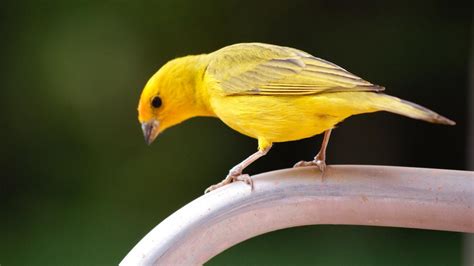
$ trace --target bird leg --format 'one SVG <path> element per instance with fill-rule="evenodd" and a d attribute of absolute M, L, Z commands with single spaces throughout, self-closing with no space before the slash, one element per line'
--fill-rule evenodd
<path fill-rule="evenodd" d="M 321 148 L 317 155 L 315 156 L 313 161 L 301 161 L 295 164 L 294 167 L 317 166 L 323 174 L 327 166 L 326 165 L 325 161 L 326 157 L 326 150 L 330 137 L 332 129 L 328 129 L 330 130 L 325 131 L 322 143 Z"/>
<path fill-rule="evenodd" d="M 258 151 L 251 155 L 243 161 L 232 168 L 229 172 L 225 179 L 220 182 L 209 187 L 205 190 L 205 194 L 223 186 L 236 181 L 243 181 L 252 187 L 250 188 L 253 189 L 253 182 L 251 178 L 248 174 L 242 174 L 243 170 L 252 163 L 261 157 L 267 154 L 271 147 L 271 146 L 266 148 Z"/>

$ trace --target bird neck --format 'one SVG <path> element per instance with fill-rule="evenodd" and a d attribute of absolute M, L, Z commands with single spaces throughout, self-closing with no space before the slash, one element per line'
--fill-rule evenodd
<path fill-rule="evenodd" d="M 203 84 L 202 78 L 205 72 L 208 61 L 206 55 L 193 55 L 175 59 L 167 63 L 158 73 L 160 86 L 170 88 L 167 92 L 167 99 L 171 99 L 174 101 L 165 103 L 171 105 L 164 114 L 167 118 L 164 127 L 169 127 L 179 123 L 190 118 L 198 116 L 215 116 L 209 104 L 209 99 L 207 90 Z"/>
<path fill-rule="evenodd" d="M 181 77 L 181 80 L 178 79 L 179 85 L 188 107 L 189 107 L 188 112 L 194 116 L 215 116 L 214 113 L 210 107 L 208 90 L 203 82 L 203 78 L 208 64 L 209 62 L 206 53 L 201 55 L 194 55 L 183 57 L 178 59 L 180 67 L 177 68 L 176 76 Z"/>

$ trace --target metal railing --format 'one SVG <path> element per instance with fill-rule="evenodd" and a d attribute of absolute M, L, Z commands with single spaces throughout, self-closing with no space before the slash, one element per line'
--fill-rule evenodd
<path fill-rule="evenodd" d="M 154 228 L 135 246 L 119 265 L 201 265 L 226 249 L 249 238 L 272 231 L 285 228 L 307 225 L 328 224 L 343 224 L 400 227 L 463 232 L 474 232 L 474 172 L 449 170 L 380 166 L 339 165 L 328 167 L 323 178 L 316 168 L 299 168 L 274 171 L 254 176 L 254 190 L 242 182 L 233 183 L 196 199 L 174 213 Z"/>

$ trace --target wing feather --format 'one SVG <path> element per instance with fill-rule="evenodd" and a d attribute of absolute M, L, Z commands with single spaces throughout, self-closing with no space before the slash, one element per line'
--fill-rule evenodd
<path fill-rule="evenodd" d="M 212 58 L 206 71 L 219 85 L 225 95 L 243 95 L 247 94 L 258 95 L 304 95 L 345 91 L 381 91 L 385 88 L 370 83 L 334 64 L 301 51 L 291 48 L 258 43 L 248 43 L 229 46 L 210 54 Z"/>

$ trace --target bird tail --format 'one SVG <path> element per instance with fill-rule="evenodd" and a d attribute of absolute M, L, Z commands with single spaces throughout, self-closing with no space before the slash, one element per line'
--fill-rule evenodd
<path fill-rule="evenodd" d="M 446 125 L 455 125 L 455 122 L 432 111 L 424 107 L 417 104 L 388 95 L 381 93 L 374 93 L 375 99 L 371 102 L 375 105 L 372 106 L 377 109 L 394 113 L 416 119 L 423 120 L 428 122 Z"/>

